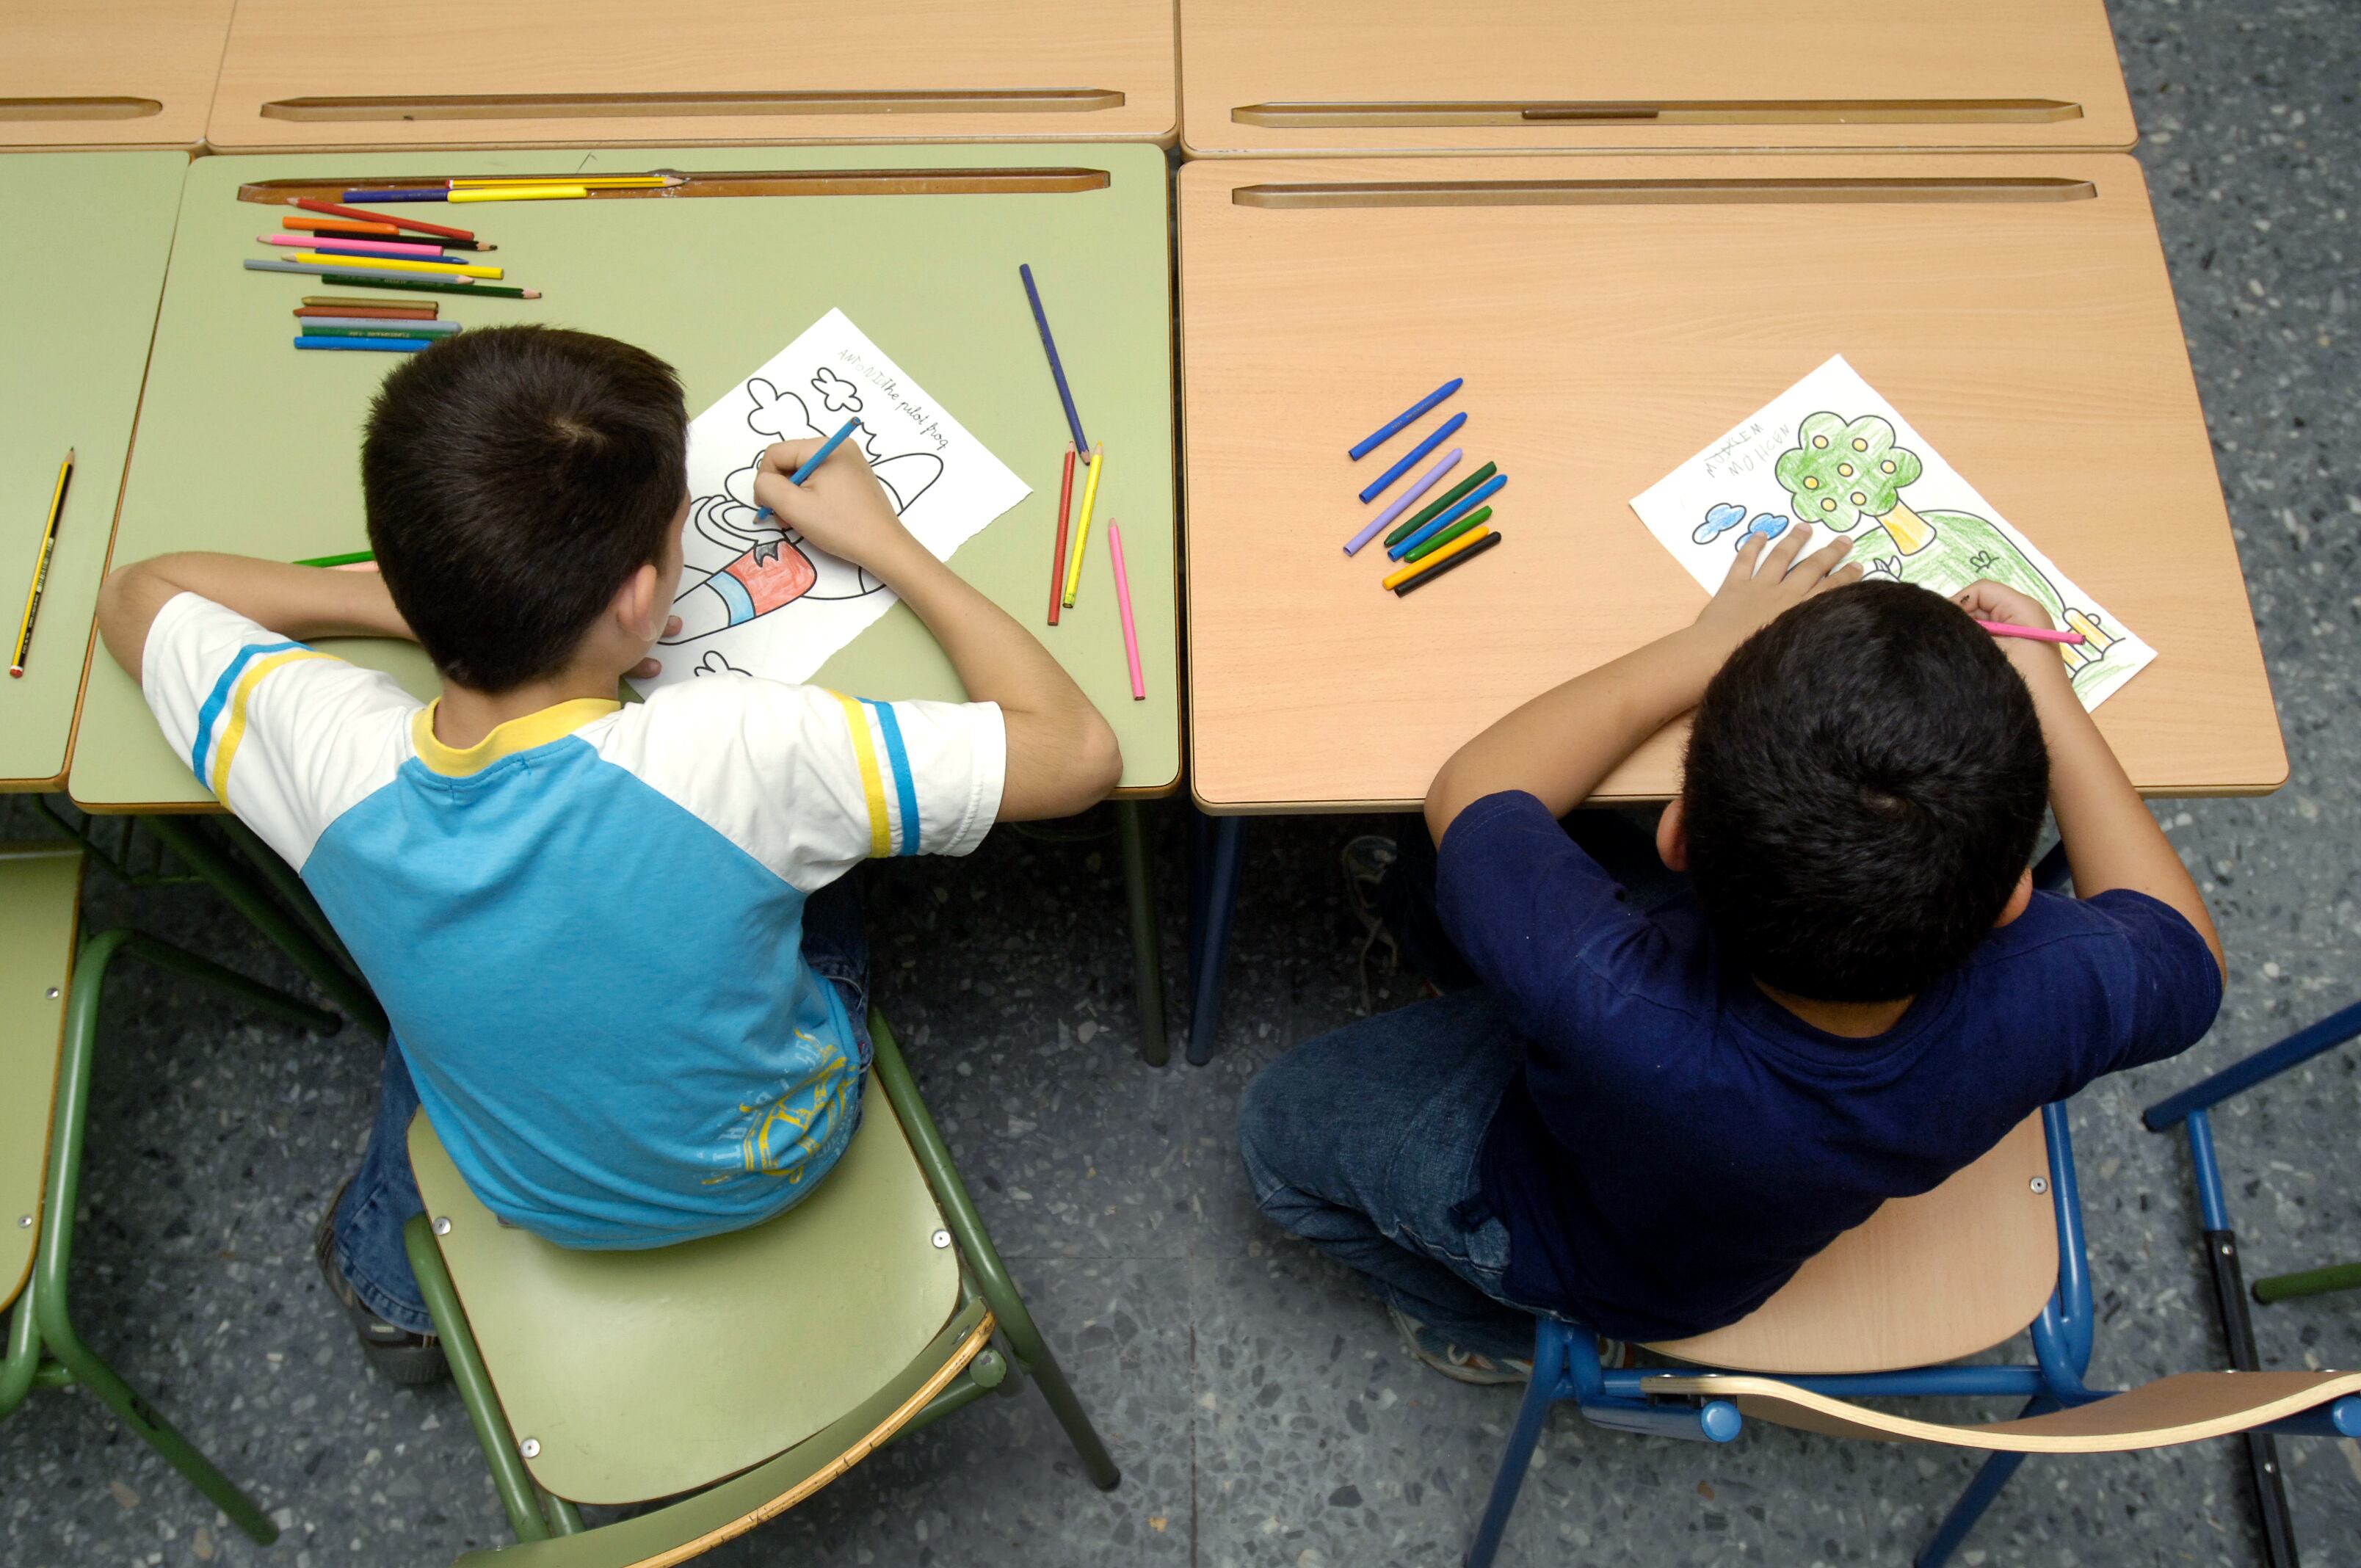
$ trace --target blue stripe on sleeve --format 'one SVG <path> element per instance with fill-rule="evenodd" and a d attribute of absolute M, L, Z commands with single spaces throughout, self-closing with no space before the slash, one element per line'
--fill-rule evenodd
<path fill-rule="evenodd" d="M 199 784 L 210 788 L 205 760 L 211 743 L 213 729 L 228 702 L 238 675 L 255 658 L 276 652 L 302 648 L 304 644 L 290 641 L 243 646 L 220 675 L 198 712 L 189 760 Z"/>
<path fill-rule="evenodd" d="M 891 767 L 903 826 L 899 854 L 913 855 L 919 853 L 920 822 L 915 781 L 897 718 L 890 703 L 871 703 L 876 712 Z"/>

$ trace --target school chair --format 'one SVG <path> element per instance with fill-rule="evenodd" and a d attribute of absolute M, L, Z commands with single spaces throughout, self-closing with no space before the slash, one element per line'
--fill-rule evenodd
<path fill-rule="evenodd" d="M 340 1029 L 340 1018 L 160 940 L 123 927 L 102 933 L 75 949 L 83 851 L 54 843 L 0 844 L 0 1307 L 8 1310 L 5 1361 L 0 1363 L 0 1418 L 13 1412 L 32 1388 L 87 1387 L 258 1543 L 269 1544 L 278 1531 L 267 1515 L 83 1342 L 69 1307 L 69 1271 L 101 993 L 114 959 L 126 954 L 209 983 L 318 1035 Z"/>
<path fill-rule="evenodd" d="M 1466 1563 L 1489 1568 L 1552 1405 L 1572 1399 L 1594 1424 L 1654 1435 L 1731 1442 L 1751 1419 L 1830 1435 L 1983 1450 L 1990 1457 L 1915 1561 L 1922 1568 L 1941 1568 L 2026 1456 L 2141 1450 L 2250 1431 L 2361 1436 L 2361 1373 L 2214 1371 L 2177 1374 L 2121 1393 L 2085 1386 L 2095 1320 L 2065 1104 L 2047 1105 L 1982 1158 L 1927 1194 L 1890 1201 L 1806 1264 L 1772 1299 L 1741 1321 L 1703 1336 L 1647 1347 L 1697 1369 L 1602 1368 L 1590 1330 L 1544 1318 L 1538 1326 L 1533 1374 Z M 1924 1420 L 1852 1403 L 1853 1397 L 1999 1397 L 2026 1401 L 2017 1419 L 1962 1425 Z M 2033 1365 L 1946 1365 L 2001 1343 L 2029 1326 Z"/>
<path fill-rule="evenodd" d="M 2217 1311 L 2233 1366 L 2250 1372 L 2259 1367 L 2235 1234 L 2231 1224 L 2209 1121 L 2212 1107 L 2361 1036 L 2361 1003 L 2356 1003 L 2155 1104 L 2143 1113 L 2143 1124 L 2152 1132 L 2166 1132 L 2178 1124 L 2186 1127 L 2201 1215 L 2202 1241 L 2213 1287 Z M 2268 1563 L 2275 1568 L 2294 1568 L 2297 1559 L 2292 1526 L 2274 1442 L 2258 1432 L 2246 1437 L 2247 1462 Z M 2259 1279 L 2251 1288 L 2258 1303 L 2361 1288 L 2361 1262 Z"/>
<path fill-rule="evenodd" d="M 426 1211 L 408 1223 L 406 1247 L 519 1545 L 466 1554 L 463 1568 L 649 1568 L 680 1562 L 755 1528 L 809 1497 L 882 1445 L 1008 1383 L 1011 1365 L 1038 1386 L 1094 1484 L 1112 1490 L 1120 1475 L 997 1255 L 882 1015 L 871 1012 L 874 1067 L 859 1131 L 818 1192 L 774 1220 L 730 1234 L 646 1252 L 573 1251 L 499 1223 L 468 1190 L 423 1113 L 412 1122 L 408 1144 Z M 629 1505 L 681 1499 L 589 1530 L 577 1505 Z"/>

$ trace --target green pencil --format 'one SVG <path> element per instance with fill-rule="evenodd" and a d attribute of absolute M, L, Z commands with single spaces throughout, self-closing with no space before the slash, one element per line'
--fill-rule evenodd
<path fill-rule="evenodd" d="M 335 568 L 347 565 L 374 562 L 374 553 L 368 549 L 314 558 L 299 560 L 291 564 L 313 568 Z"/>
<path fill-rule="evenodd" d="M 1462 481 L 1444 496 L 1422 510 L 1414 516 L 1395 527 L 1386 537 L 1385 543 L 1389 548 L 1443 512 L 1497 472 L 1497 464 L 1488 461 L 1483 466 Z"/>
<path fill-rule="evenodd" d="M 298 331 L 306 337 L 397 338 L 413 339 L 424 337 L 437 340 L 451 334 L 423 332 L 414 327 L 395 325 L 385 328 L 325 327 L 305 323 L 299 323 Z"/>
<path fill-rule="evenodd" d="M 1492 508 L 1487 504 L 1407 553 L 1402 558 L 1404 564 L 1416 562 L 1465 533 L 1485 522 L 1492 514 Z"/>
<path fill-rule="evenodd" d="M 462 281 L 447 281 L 428 278 L 397 278 L 380 274 L 330 272 L 319 274 L 320 283 L 338 286 L 444 293 L 479 297 L 541 299 L 540 291 L 503 285 Z"/>

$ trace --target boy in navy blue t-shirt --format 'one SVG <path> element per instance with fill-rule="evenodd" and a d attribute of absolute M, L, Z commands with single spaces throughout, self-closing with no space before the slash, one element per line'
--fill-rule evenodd
<path fill-rule="evenodd" d="M 1481 985 L 1368 1020 L 1297 1047 L 1257 1077 L 1241 1109 L 1241 1147 L 1257 1202 L 1274 1221 L 1367 1274 L 1421 1360 L 1465 1381 L 1510 1381 L 1528 1373 L 1534 1312 L 1567 1317 L 1619 1340 L 1671 1340 L 1732 1323 L 1763 1302 L 1807 1259 L 1891 1198 L 1926 1191 L 1981 1156 L 2026 1115 L 2107 1072 L 2175 1055 L 2204 1035 L 2223 994 L 2220 946 L 2200 894 L 2072 691 L 2054 644 L 1990 636 L 1971 618 L 2047 627 L 2037 602 L 1987 581 L 1949 600 L 1905 584 L 1859 584 L 1842 540 L 1806 557 L 1802 528 L 1773 545 L 1753 540 L 1695 624 L 1533 699 L 1468 742 L 1442 767 L 1426 798 L 1443 927 Z M 1682 793 L 1663 813 L 1656 847 L 1689 888 L 1646 912 L 1558 824 L 1642 741 L 1694 707 Z M 2079 897 L 2034 893 L 2027 867 L 2046 804 L 2056 813 Z"/>

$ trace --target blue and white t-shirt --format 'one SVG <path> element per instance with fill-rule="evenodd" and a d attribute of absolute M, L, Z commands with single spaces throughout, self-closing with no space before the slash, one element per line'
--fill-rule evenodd
<path fill-rule="evenodd" d="M 202 597 L 182 593 L 161 609 L 147 639 L 141 685 L 166 736 L 208 789 L 302 874 L 386 1008 L 432 1124 L 474 1193 L 500 1218 L 567 1245 L 649 1247 L 741 1228 L 791 1205 L 830 1168 L 851 1137 L 862 1079 L 842 1001 L 801 956 L 804 900 L 869 856 L 970 853 L 994 822 L 1005 778 L 1005 728 L 995 704 L 879 703 L 726 673 L 666 688 L 641 705 L 578 699 L 510 721 L 466 751 L 436 740 L 432 712 L 390 678 L 288 641 Z"/>

